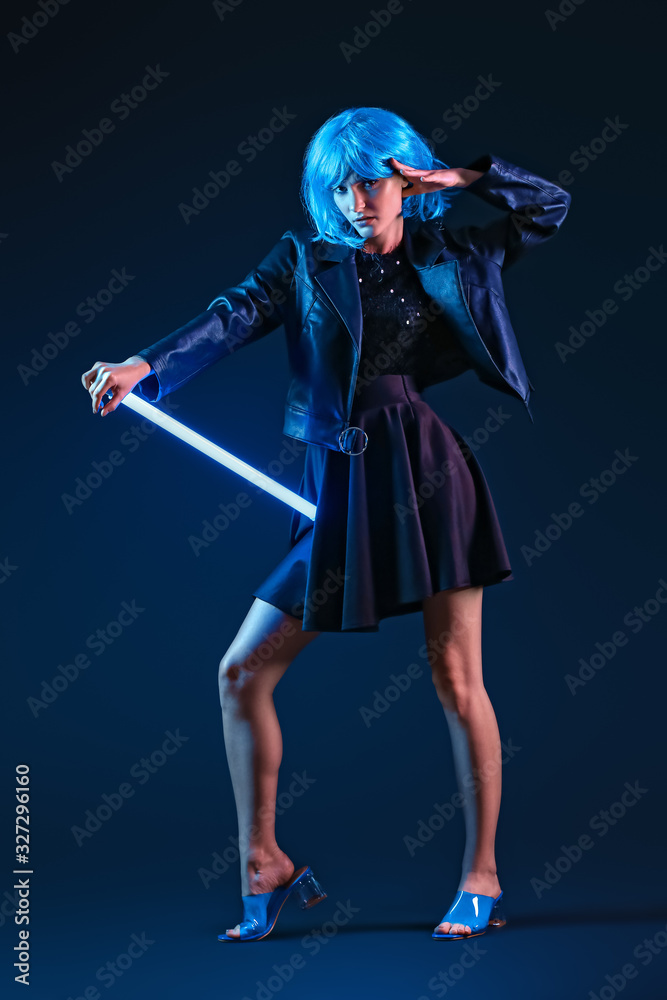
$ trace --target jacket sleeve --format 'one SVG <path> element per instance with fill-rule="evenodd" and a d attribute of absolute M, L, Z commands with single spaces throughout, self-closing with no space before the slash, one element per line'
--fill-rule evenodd
<path fill-rule="evenodd" d="M 244 346 L 260 339 L 283 324 L 287 314 L 287 306 L 296 265 L 297 249 L 289 229 L 254 269 L 238 284 L 226 289 L 212 301 L 206 310 L 180 328 L 133 356 L 141 357 L 151 365 L 152 371 L 132 390 L 152 402 L 183 386 L 201 371 Z"/>
<path fill-rule="evenodd" d="M 527 249 L 539 245 L 556 234 L 565 218 L 571 202 L 571 195 L 555 184 L 491 154 L 485 154 L 468 165 L 467 169 L 484 171 L 483 175 L 463 189 L 480 197 L 493 206 L 505 210 L 508 215 L 485 226 L 462 226 L 450 231 L 456 242 L 478 254 L 494 259 L 503 270 L 515 263 Z"/>

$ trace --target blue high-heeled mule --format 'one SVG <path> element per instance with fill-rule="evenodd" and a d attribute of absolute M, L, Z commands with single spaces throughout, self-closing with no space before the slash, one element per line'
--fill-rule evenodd
<path fill-rule="evenodd" d="M 471 928 L 471 933 L 459 934 L 432 932 L 433 939 L 462 939 L 480 935 L 485 933 L 488 926 L 495 927 L 500 927 L 506 924 L 505 916 L 499 904 L 503 895 L 502 891 L 495 897 L 459 890 L 452 904 L 438 925 L 445 922 L 462 924 Z"/>
<path fill-rule="evenodd" d="M 269 892 L 242 896 L 244 919 L 240 923 L 240 937 L 218 934 L 218 941 L 249 941 L 260 940 L 268 935 L 274 927 L 282 907 L 291 894 L 295 895 L 302 909 L 310 908 L 326 898 L 326 894 L 309 866 L 305 866 L 294 873 L 290 881 Z"/>

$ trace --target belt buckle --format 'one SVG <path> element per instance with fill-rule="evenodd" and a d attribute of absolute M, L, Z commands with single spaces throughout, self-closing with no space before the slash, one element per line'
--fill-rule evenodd
<path fill-rule="evenodd" d="M 357 455 L 362 453 L 365 451 L 368 444 L 368 436 L 362 428 L 354 425 L 350 425 L 339 433 L 339 444 L 340 450 L 349 455 Z M 349 431 L 361 431 L 365 439 L 364 444 L 360 451 L 353 451 L 345 448 L 342 440 L 343 436 L 348 434 Z"/>

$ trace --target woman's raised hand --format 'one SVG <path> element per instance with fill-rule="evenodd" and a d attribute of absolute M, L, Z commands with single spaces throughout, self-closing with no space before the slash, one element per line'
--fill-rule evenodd
<path fill-rule="evenodd" d="M 393 157 L 389 157 L 389 162 L 395 169 L 412 182 L 412 186 L 403 189 L 403 198 L 449 188 L 464 188 L 483 175 L 483 172 L 464 168 L 448 168 L 428 170 L 410 167 Z"/>
<path fill-rule="evenodd" d="M 100 412 L 102 417 L 114 411 L 125 396 L 133 389 L 135 385 L 149 374 L 152 369 L 148 363 L 139 357 L 131 357 L 124 362 L 115 364 L 111 363 L 97 362 L 81 376 L 82 385 L 89 391 L 92 401 L 93 414 L 98 412 L 101 398 L 108 392 L 112 392 L 112 399 L 105 404 Z"/>

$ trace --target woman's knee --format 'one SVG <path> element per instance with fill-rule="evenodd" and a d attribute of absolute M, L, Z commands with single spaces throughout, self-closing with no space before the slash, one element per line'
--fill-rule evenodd
<path fill-rule="evenodd" d="M 258 677 L 258 665 L 252 655 L 248 656 L 238 655 L 231 646 L 223 656 L 218 667 L 218 681 L 221 697 L 239 697 L 242 691 Z"/>
<path fill-rule="evenodd" d="M 258 690 L 256 673 L 247 668 L 246 661 L 228 651 L 220 661 L 218 671 L 218 683 L 220 703 L 222 708 L 233 708 L 237 712 L 243 713 L 244 706 L 252 703 L 254 691 Z"/>
<path fill-rule="evenodd" d="M 239 632 L 221 660 L 219 666 L 219 679 L 222 684 L 237 684 L 280 667 L 285 668 L 293 658 L 294 654 L 287 639 L 289 633 L 282 627 L 268 633 L 258 630 L 252 634 Z"/>
<path fill-rule="evenodd" d="M 218 668 L 218 682 L 221 689 L 236 687 L 241 677 L 245 665 L 227 651 L 220 661 Z"/>
<path fill-rule="evenodd" d="M 454 650 L 450 650 L 433 661 L 431 665 L 431 678 L 442 706 L 463 718 L 467 717 L 470 703 L 474 693 L 472 683 L 465 665 L 464 658 Z"/>
<path fill-rule="evenodd" d="M 230 646 L 220 661 L 218 673 L 221 695 L 239 697 L 243 691 L 251 691 L 267 685 L 273 688 L 298 653 L 317 636 L 318 632 L 303 632 L 298 619 L 281 611 L 268 603 L 256 598 Z"/>

